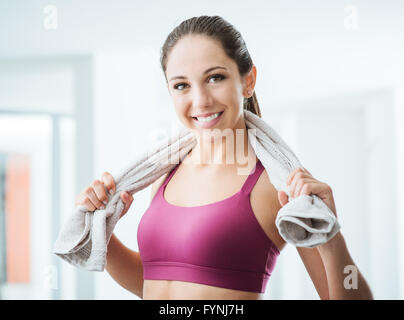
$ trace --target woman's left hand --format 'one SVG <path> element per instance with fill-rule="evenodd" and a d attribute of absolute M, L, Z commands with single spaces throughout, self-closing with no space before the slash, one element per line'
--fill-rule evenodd
<path fill-rule="evenodd" d="M 333 196 L 332 190 L 330 186 L 325 183 L 319 181 L 314 178 L 307 169 L 303 168 L 297 168 L 288 176 L 287 183 L 289 187 L 290 196 L 293 198 L 296 198 L 303 194 L 309 195 L 313 194 L 319 197 L 331 210 L 335 215 L 337 217 L 336 209 Z M 280 203 L 283 207 L 289 201 L 288 196 L 284 191 L 278 191 L 278 198 Z"/>

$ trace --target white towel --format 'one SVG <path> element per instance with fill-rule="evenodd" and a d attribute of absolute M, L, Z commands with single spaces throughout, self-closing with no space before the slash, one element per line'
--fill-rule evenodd
<path fill-rule="evenodd" d="M 77 206 L 75 212 L 64 222 L 53 248 L 53 252 L 66 261 L 76 266 L 92 271 L 103 271 L 106 264 L 107 246 L 124 207 L 120 197 L 121 190 L 133 194 L 147 187 L 164 174 L 172 170 L 178 163 L 184 159 L 197 142 L 193 132 L 189 128 L 182 127 L 178 132 L 149 150 L 126 168 L 121 174 L 114 176 L 117 191 L 111 196 L 105 209 L 91 212 L 81 205 Z M 290 199 L 288 203 L 280 209 L 275 222 L 280 234 L 286 242 L 296 246 L 312 248 L 325 243 L 333 237 L 339 231 L 340 227 L 335 215 L 321 199 L 314 195 L 303 195 L 297 198 Z M 302 166 L 293 152 L 275 131 L 262 119 L 253 113 L 244 109 L 244 116 L 248 133 L 248 139 L 258 158 L 266 169 L 271 182 L 278 191 L 282 190 L 289 195 L 289 191 L 286 185 L 287 178 L 294 169 Z"/>

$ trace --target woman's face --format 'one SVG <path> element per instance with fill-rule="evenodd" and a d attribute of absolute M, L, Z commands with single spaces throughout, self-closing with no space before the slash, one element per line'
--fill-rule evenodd
<path fill-rule="evenodd" d="M 243 98 L 248 93 L 244 85 L 245 80 L 240 77 L 236 63 L 226 55 L 219 42 L 202 35 L 192 35 L 180 39 L 169 54 L 166 69 L 166 74 L 168 89 L 173 101 L 178 118 L 185 126 L 199 133 L 204 129 L 232 129 L 237 127 L 243 119 Z M 209 114 L 213 114 L 222 112 L 218 118 L 208 121 L 197 120 L 196 116 Z M 253 90 L 250 85 L 249 89 Z"/>

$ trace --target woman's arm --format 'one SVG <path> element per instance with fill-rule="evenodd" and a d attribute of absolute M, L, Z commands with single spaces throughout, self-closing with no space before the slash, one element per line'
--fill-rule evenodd
<path fill-rule="evenodd" d="M 143 285 L 144 281 L 143 276 L 143 266 L 139 252 L 131 250 L 121 243 L 119 239 L 113 234 L 108 245 L 106 271 L 123 287 L 135 294 L 142 299 L 143 297 Z M 152 184 L 150 197 L 151 201 L 168 174 L 165 174 Z"/>
<path fill-rule="evenodd" d="M 324 292 L 324 286 L 320 282 L 327 281 L 328 293 L 328 299 L 373 299 L 372 293 L 364 278 L 355 264 L 349 253 L 344 239 L 340 231 L 333 238 L 326 243 L 315 248 L 317 250 L 301 250 L 301 256 L 306 267 L 320 296 L 327 296 Z M 312 194 L 316 195 L 324 202 L 337 217 L 335 204 L 331 187 L 315 179 L 306 169 L 298 168 L 289 175 L 287 182 L 291 197 L 295 198 L 303 194 L 311 195 Z M 287 194 L 282 191 L 278 191 L 278 200 L 283 207 L 289 200 Z"/>
<path fill-rule="evenodd" d="M 326 243 L 317 247 L 327 274 L 329 293 L 329 299 L 374 299 L 373 295 L 366 281 L 353 261 L 350 255 L 344 239 L 340 231 L 333 238 Z"/>
<path fill-rule="evenodd" d="M 142 299 L 143 295 L 143 267 L 139 252 L 131 250 L 121 243 L 119 239 L 113 234 L 108 244 L 107 258 L 106 269 L 113 279 L 123 287 L 136 295 Z"/>
<path fill-rule="evenodd" d="M 301 258 L 319 296 L 321 300 L 328 300 L 329 296 L 328 281 L 325 268 L 323 263 L 322 258 L 319 253 L 317 248 L 296 247 L 297 250 Z"/>

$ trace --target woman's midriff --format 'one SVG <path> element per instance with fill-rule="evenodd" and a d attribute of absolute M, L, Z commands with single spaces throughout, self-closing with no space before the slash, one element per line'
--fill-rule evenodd
<path fill-rule="evenodd" d="M 259 300 L 263 299 L 263 294 L 261 293 L 242 291 L 216 287 L 202 284 L 170 280 L 144 280 L 143 287 L 143 300 L 222 300 Z"/>

